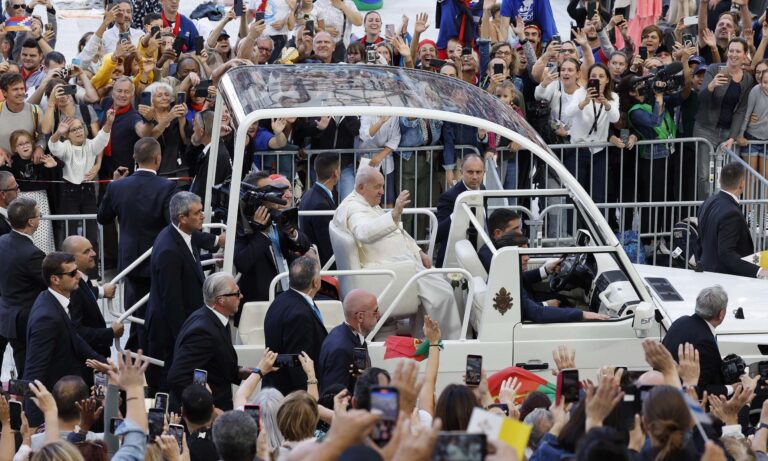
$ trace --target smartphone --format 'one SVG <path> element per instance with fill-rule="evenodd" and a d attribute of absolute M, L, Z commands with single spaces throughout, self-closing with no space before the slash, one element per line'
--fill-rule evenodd
<path fill-rule="evenodd" d="M 151 408 L 148 412 L 148 422 L 149 434 L 150 440 L 154 440 L 158 436 L 162 435 L 164 428 L 165 416 L 165 412 L 161 409 L 155 408 Z"/>
<path fill-rule="evenodd" d="M 157 38 L 157 36 L 160 32 L 161 30 L 159 26 L 152 26 L 150 30 L 150 35 L 155 38 Z"/>
<path fill-rule="evenodd" d="M 183 449 L 183 444 L 184 426 L 177 424 L 169 424 L 168 429 L 168 433 L 173 436 L 176 440 L 178 444 L 180 452 L 181 453 Z"/>
<path fill-rule="evenodd" d="M 689 47 L 693 45 L 693 36 L 692 34 L 684 33 L 682 37 L 683 43 L 685 46 Z"/>
<path fill-rule="evenodd" d="M 558 67 L 556 62 L 551 62 L 547 64 L 547 71 L 550 73 L 557 73 Z"/>
<path fill-rule="evenodd" d="M 176 37 L 173 43 L 172 47 L 175 52 L 177 56 L 181 54 L 183 50 L 185 45 L 185 41 L 183 37 Z"/>
<path fill-rule="evenodd" d="M 443 461 L 483 461 L 486 456 L 487 441 L 485 433 L 468 433 L 461 431 L 440 431 L 438 435 L 434 449 L 432 459 Z"/>
<path fill-rule="evenodd" d="M 493 74 L 503 74 L 504 70 L 504 64 L 502 63 L 497 63 L 493 65 Z"/>
<path fill-rule="evenodd" d="M 278 354 L 274 365 L 277 367 L 301 367 L 301 363 L 300 363 L 298 354 Z"/>
<path fill-rule="evenodd" d="M 255 14 L 255 21 L 263 21 L 265 18 L 265 13 L 262 11 L 257 11 Z"/>
<path fill-rule="evenodd" d="M 233 8 L 237 17 L 241 17 L 243 13 L 243 0 L 235 0 L 233 4 Z"/>
<path fill-rule="evenodd" d="M 197 36 L 195 39 L 195 54 L 199 56 L 202 52 L 204 48 L 205 40 L 202 36 Z"/>
<path fill-rule="evenodd" d="M 244 407 L 244 412 L 254 420 L 258 426 L 260 419 L 260 406 L 258 405 L 246 404 Z"/>
<path fill-rule="evenodd" d="M 689 16 L 683 18 L 683 23 L 685 27 L 691 26 L 698 25 L 698 16 Z"/>
<path fill-rule="evenodd" d="M 367 348 L 353 348 L 353 364 L 355 371 L 360 370 L 365 370 L 367 367 Z"/>
<path fill-rule="evenodd" d="M 561 38 L 559 34 L 554 34 L 551 39 L 550 42 L 551 43 L 561 43 Z"/>
<path fill-rule="evenodd" d="M 628 142 L 628 141 L 630 134 L 628 129 L 621 129 L 620 132 L 620 138 L 624 144 L 625 146 Z M 625 369 L 625 373 L 626 375 L 626 371 Z"/>
<path fill-rule="evenodd" d="M 600 81 L 597 79 L 589 79 L 588 82 L 588 89 L 594 89 L 596 92 L 599 97 L 600 91 Z"/>
<path fill-rule="evenodd" d="M 478 355 L 467 355 L 466 361 L 466 365 L 465 382 L 467 386 L 479 386 L 481 380 L 482 360 L 482 356 Z"/>
<path fill-rule="evenodd" d="M 94 372 L 94 393 L 96 398 L 102 400 L 105 398 L 108 381 L 107 374 L 95 371 Z"/>
<path fill-rule="evenodd" d="M 615 8 L 614 11 L 614 16 L 621 15 L 625 20 L 628 19 L 630 7 L 626 5 L 626 7 Z"/>
<path fill-rule="evenodd" d="M 443 67 L 446 63 L 446 61 L 445 60 L 437 59 L 430 59 L 429 66 L 433 68 L 439 69 Z"/>
<path fill-rule="evenodd" d="M 646 60 L 648 56 L 647 47 L 643 46 L 640 46 L 639 49 L 639 55 L 641 59 Z"/>
<path fill-rule="evenodd" d="M 127 33 L 120 33 L 119 36 L 119 41 L 120 43 L 125 42 L 131 42 L 131 36 L 129 32 L 125 32 Z"/>
<path fill-rule="evenodd" d="M 114 435 L 118 427 L 122 424 L 123 420 L 124 419 L 120 418 L 112 417 L 114 418 L 110 418 L 109 428 L 109 432 Z"/>
<path fill-rule="evenodd" d="M 375 425 L 371 436 L 372 440 L 380 446 L 386 445 L 393 436 L 395 427 L 399 414 L 399 395 L 398 391 L 395 387 L 387 386 L 372 386 L 370 392 L 370 411 L 377 410 L 381 413 L 381 417 Z"/>
<path fill-rule="evenodd" d="M 393 24 L 386 24 L 385 29 L 385 37 L 393 37 L 396 35 L 395 32 L 395 25 Z"/>
<path fill-rule="evenodd" d="M 20 431 L 22 424 L 22 403 L 18 401 L 8 401 L 10 413 L 10 425 L 12 431 Z"/>
<path fill-rule="evenodd" d="M 207 384 L 207 371 L 205 370 L 199 369 L 195 369 L 193 375 L 193 384 L 198 384 L 204 386 Z"/>
<path fill-rule="evenodd" d="M 45 30 L 48 31 L 53 31 L 54 29 L 54 27 L 52 23 L 46 23 L 45 26 Z"/>
<path fill-rule="evenodd" d="M 77 58 L 72 58 L 71 62 L 72 66 L 75 66 L 80 67 L 81 65 L 81 59 Z"/>
<path fill-rule="evenodd" d="M 718 73 L 725 76 L 727 78 L 729 78 L 729 73 L 728 69 L 726 65 L 724 65 L 719 68 Z"/>
<path fill-rule="evenodd" d="M 30 391 L 29 385 L 32 381 L 16 379 L 10 379 L 8 386 L 8 394 L 14 395 L 20 397 L 26 397 L 31 394 L 31 389 Z"/>
<path fill-rule="evenodd" d="M 151 99 L 152 95 L 150 91 L 145 91 L 141 93 L 140 98 L 140 104 L 146 106 L 151 106 Z"/>
<path fill-rule="evenodd" d="M 313 36 L 315 35 L 315 25 L 313 20 L 306 20 L 304 30 L 306 34 Z"/>
<path fill-rule="evenodd" d="M 491 408 L 498 408 L 503 411 L 506 416 L 509 416 L 509 409 L 508 404 L 504 403 L 497 403 L 499 404 L 493 403 L 495 404 L 492 404 L 487 407 L 490 411 Z"/>
<path fill-rule="evenodd" d="M 564 369 L 558 374 L 556 392 L 556 403 L 559 404 L 563 400 L 565 404 L 579 401 L 579 388 L 580 390 L 579 374 L 577 369 Z"/>
<path fill-rule="evenodd" d="M 186 103 L 186 93 L 182 92 L 178 92 L 180 93 L 177 93 L 176 102 L 177 105 L 180 105 Z"/>
<path fill-rule="evenodd" d="M 367 57 L 366 61 L 371 64 L 376 63 L 377 57 L 378 57 L 376 52 L 375 49 L 368 49 L 366 53 L 367 53 Z"/>
<path fill-rule="evenodd" d="M 634 386 L 630 386 L 623 389 L 625 393 L 623 399 L 613 410 L 616 419 L 612 419 L 617 426 L 616 429 L 623 432 L 633 430 L 635 413 L 636 414 L 640 412 L 637 403 L 637 392 Z"/>
<path fill-rule="evenodd" d="M 472 49 L 469 47 L 463 47 L 462 50 L 461 55 L 463 56 L 467 55 L 471 55 L 472 53 Z"/>
<path fill-rule="evenodd" d="M 155 394 L 154 403 L 154 408 L 159 409 L 163 409 L 164 413 L 168 413 L 169 395 L 170 394 L 166 393 L 159 392 Z"/>
<path fill-rule="evenodd" d="M 591 20 L 596 13 L 597 11 L 597 2 L 592 0 L 589 0 L 587 4 L 587 19 Z"/>
<path fill-rule="evenodd" d="M 212 85 L 212 81 L 210 80 L 201 80 L 199 84 L 197 85 L 195 90 L 194 97 L 207 97 L 208 95 L 208 87 Z"/>

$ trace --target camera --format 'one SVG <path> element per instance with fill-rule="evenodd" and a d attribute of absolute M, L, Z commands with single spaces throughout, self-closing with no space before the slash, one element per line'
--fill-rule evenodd
<path fill-rule="evenodd" d="M 258 208 L 268 203 L 279 205 L 287 205 L 287 201 L 282 198 L 285 187 L 271 185 L 258 187 L 242 182 L 240 192 L 238 213 L 239 211 L 238 235 L 245 235 L 251 234 L 256 231 L 264 230 L 264 226 L 253 220 L 255 214 Z M 231 182 L 227 182 L 213 187 L 212 204 L 214 214 L 218 219 L 226 220 L 229 201 Z M 271 221 L 278 229 L 282 230 L 287 228 L 298 229 L 298 209 L 294 207 L 283 210 L 269 208 Z"/>
<path fill-rule="evenodd" d="M 735 354 L 730 354 L 722 359 L 722 365 L 721 369 L 723 374 L 724 382 L 730 384 L 735 383 L 740 381 L 740 378 L 744 373 L 747 367 L 745 361 L 739 356 Z"/>
<path fill-rule="evenodd" d="M 678 63 L 673 63 L 668 65 L 655 68 L 651 70 L 651 75 L 641 78 L 635 81 L 635 90 L 639 93 L 643 94 L 647 97 L 653 97 L 654 94 L 660 93 L 665 95 L 669 95 L 679 92 L 683 84 L 682 64 Z"/>

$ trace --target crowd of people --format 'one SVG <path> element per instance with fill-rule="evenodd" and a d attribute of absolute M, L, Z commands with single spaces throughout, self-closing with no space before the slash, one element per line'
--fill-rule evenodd
<path fill-rule="evenodd" d="M 558 150 L 561 160 L 597 202 L 705 199 L 710 179 L 708 150 L 673 140 L 694 136 L 725 150 L 743 146 L 749 164 L 765 176 L 766 119 L 768 18 L 750 13 L 746 0 L 671 0 L 667 11 L 573 0 L 567 9 L 574 21 L 569 40 L 546 19 L 546 7 L 521 10 L 517 2 L 441 0 L 436 3 L 437 41 L 421 38 L 431 25 L 428 12 L 389 26 L 376 11 L 360 11 L 354 0 L 254 0 L 225 11 L 208 35 L 200 35 L 196 21 L 179 13 L 179 0 L 118 0 L 108 3 L 100 27 L 82 36 L 75 57 L 56 52 L 56 9 L 51 0 L 7 0 L 0 46 L 0 256 L 0 349 L 13 348 L 13 378 L 0 402 L 0 460 L 159 459 L 225 460 L 427 460 L 442 452 L 440 431 L 466 431 L 474 408 L 485 408 L 533 426 L 525 457 L 535 459 L 750 459 L 766 457 L 768 403 L 756 419 L 746 408 L 758 409 L 766 389 L 758 377 L 724 375 L 714 333 L 727 308 L 727 295 L 718 286 L 700 293 L 695 314 L 672 326 L 663 344 L 650 340 L 643 343 L 650 371 L 633 377 L 621 367 L 600 369 L 595 385 L 586 378 L 576 401 L 566 403 L 537 392 L 518 395 L 519 384 L 511 378 L 492 396 L 485 371 L 480 383 L 437 385 L 441 339 L 458 339 L 461 323 L 452 285 L 434 272 L 417 280 L 414 300 L 428 315 L 410 332 L 429 341 L 426 371 L 420 378 L 417 364 L 405 360 L 391 373 L 371 365 L 366 340 L 381 316 L 376 296 L 360 286 L 342 299 L 344 321 L 329 331 L 315 299 L 338 296 L 338 289 L 321 278 L 320 269 L 335 255 L 330 232 L 346 233 L 356 243 L 363 269 L 395 264 L 413 274 L 442 264 L 456 200 L 463 191 L 482 189 L 488 158 L 501 168 L 503 188 L 528 187 L 536 163 L 514 142 L 466 125 L 408 117 L 324 117 L 263 120 L 249 128 L 243 184 L 267 197 L 242 215 L 236 236 L 203 232 L 205 195 L 232 177 L 235 124 L 224 108 L 213 184 L 208 184 L 208 159 L 214 134 L 214 105 L 221 76 L 234 67 L 278 63 L 369 64 L 420 69 L 480 87 L 526 118 L 548 143 L 582 145 Z M 737 197 L 745 192 L 745 169 L 736 163 L 723 167 L 720 191 L 701 208 L 711 223 L 739 221 L 729 229 L 701 226 L 704 269 L 767 278 L 765 270 L 740 259 L 754 248 Z M 540 323 L 608 320 L 608 316 L 537 298 L 527 287 L 558 272 L 557 261 L 529 271 L 522 257 L 522 319 Z M 258 365 L 239 363 L 233 344 L 244 302 L 269 300 L 272 280 L 285 271 L 264 321 L 266 352 Z M 406 207 L 437 205 L 439 251 L 434 261 L 407 231 Z M 519 214 L 500 208 L 487 216 L 488 233 L 496 247 L 528 245 Z M 105 321 L 98 300 L 120 298 L 126 309 L 139 303 L 126 341 L 124 324 Z M 370 395 L 376 385 L 396 393 L 398 413 L 385 424 Z M 514 448 L 488 437 L 486 460 L 519 460 Z M 233 245 L 238 278 L 213 270 L 225 245 Z M 106 269 L 129 269 L 120 297 L 115 284 L 94 280 Z M 558 351 L 556 373 L 578 367 L 571 353 Z M 145 357 L 114 352 L 115 341 L 165 364 L 152 366 Z M 48 215 L 97 214 L 97 220 L 49 221 Z M 477 255 L 490 272 L 492 254 L 486 244 Z M 107 267 L 97 268 L 98 247 L 104 247 Z M 305 153 L 329 149 L 347 149 L 348 155 Z M 293 207 L 332 215 L 297 215 Z M 479 154 L 460 154 L 459 146 L 472 146 Z M 236 38 L 225 29 L 233 20 L 238 25 Z M 618 232 L 633 224 L 611 221 Z M 432 152 L 410 150 L 424 146 L 440 147 Z M 698 14 L 697 26 L 684 18 Z"/>

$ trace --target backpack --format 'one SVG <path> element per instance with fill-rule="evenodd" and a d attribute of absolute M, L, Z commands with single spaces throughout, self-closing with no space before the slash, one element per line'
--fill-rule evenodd
<path fill-rule="evenodd" d="M 670 256 L 676 267 L 695 269 L 697 265 L 696 255 L 699 251 L 698 217 L 689 217 L 678 222 L 674 225 L 672 233 L 672 251 Z M 690 257 L 686 261 L 686 254 Z"/>

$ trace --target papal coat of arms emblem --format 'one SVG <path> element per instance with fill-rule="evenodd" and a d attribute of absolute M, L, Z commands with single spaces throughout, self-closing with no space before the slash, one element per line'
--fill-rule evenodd
<path fill-rule="evenodd" d="M 502 316 L 511 308 L 512 302 L 512 297 L 510 293 L 506 289 L 502 287 L 499 292 L 495 295 L 494 300 L 494 307 Z"/>

